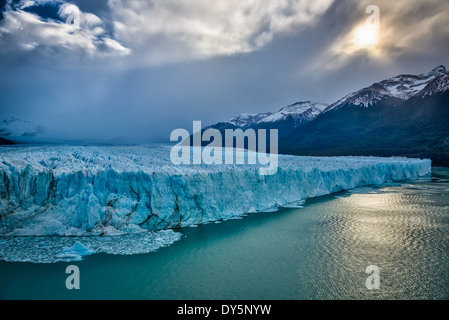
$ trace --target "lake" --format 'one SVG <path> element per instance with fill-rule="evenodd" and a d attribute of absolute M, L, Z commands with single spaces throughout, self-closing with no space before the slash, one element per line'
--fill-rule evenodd
<path fill-rule="evenodd" d="M 301 209 L 282 209 L 276 212 L 251 214 L 241 219 L 175 230 L 183 235 L 179 241 L 148 254 L 126 255 L 94 254 L 79 262 L 42 264 L 0 261 L 0 299 L 277 299 L 449 299 L 449 168 L 434 168 L 431 177 L 401 183 L 361 188 L 307 200 Z M 65 272 L 67 265 L 77 265 L 80 271 L 80 290 L 68 290 L 64 284 L 68 276 Z M 368 290 L 365 283 L 370 274 L 364 273 L 370 264 L 379 267 L 379 290 Z"/>

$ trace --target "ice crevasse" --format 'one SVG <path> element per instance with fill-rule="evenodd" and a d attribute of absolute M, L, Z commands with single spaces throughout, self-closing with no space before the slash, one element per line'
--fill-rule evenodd
<path fill-rule="evenodd" d="M 15 146 L 0 148 L 0 236 L 69 236 L 126 234 L 149 230 L 161 230 L 188 226 L 237 217 L 247 213 L 269 211 L 305 199 L 362 186 L 409 179 L 429 174 L 431 169 L 431 160 L 399 158 L 353 157 L 302 157 L 279 155 L 279 171 L 273 176 L 259 176 L 259 165 L 195 165 L 175 166 L 170 161 L 170 148 L 165 146 L 94 147 L 58 146 Z"/>

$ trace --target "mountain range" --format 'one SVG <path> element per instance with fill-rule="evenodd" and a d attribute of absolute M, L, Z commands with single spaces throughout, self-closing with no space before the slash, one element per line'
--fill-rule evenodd
<path fill-rule="evenodd" d="M 400 156 L 431 159 L 434 166 L 449 166 L 449 74 L 444 66 L 438 66 L 429 72 L 418 75 L 404 74 L 375 83 L 370 86 L 349 94 L 330 105 L 308 101 L 298 102 L 280 109 L 276 112 L 267 112 L 256 114 L 242 114 L 227 121 L 218 123 L 204 129 L 215 128 L 224 134 L 226 129 L 278 129 L 279 152 L 284 154 L 320 156 Z M 46 135 L 47 130 L 43 126 L 11 117 L 0 122 L 0 144 L 23 143 L 39 143 Z"/>
<path fill-rule="evenodd" d="M 29 121 L 25 121 L 14 117 L 10 117 L 5 119 L 0 122 L 0 137 L 7 140 L 12 139 L 12 140 L 16 139 L 27 138 L 31 138 L 39 136 L 44 134 L 48 131 L 44 126 L 35 124 L 35 123 Z"/>
<path fill-rule="evenodd" d="M 285 107 L 273 113 L 269 112 L 257 114 L 242 114 L 228 121 L 219 123 L 204 129 L 212 128 L 220 130 L 222 132 L 227 129 L 235 129 L 239 128 L 246 129 L 250 128 L 257 129 L 278 129 L 280 138 L 288 137 L 288 135 L 306 123 L 311 121 L 315 118 L 327 108 L 327 104 L 305 101 L 303 102 L 297 102 L 291 105 Z"/>
<path fill-rule="evenodd" d="M 329 105 L 310 102 L 299 102 L 281 109 L 277 113 L 243 114 L 226 122 L 221 122 L 204 129 L 213 128 L 223 132 L 227 129 L 279 129 L 279 152 L 284 154 L 326 156 L 401 156 L 433 159 L 433 165 L 449 166 L 449 74 L 444 66 L 439 66 L 427 73 L 418 75 L 404 74 L 375 83 L 370 86 L 350 94 Z"/>

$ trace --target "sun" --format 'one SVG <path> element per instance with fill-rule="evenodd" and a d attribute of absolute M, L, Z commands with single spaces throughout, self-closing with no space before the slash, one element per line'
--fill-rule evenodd
<path fill-rule="evenodd" d="M 378 43 L 378 28 L 368 25 L 363 25 L 365 26 L 358 27 L 355 31 L 355 43 L 359 46 L 365 48 L 373 46 Z"/>

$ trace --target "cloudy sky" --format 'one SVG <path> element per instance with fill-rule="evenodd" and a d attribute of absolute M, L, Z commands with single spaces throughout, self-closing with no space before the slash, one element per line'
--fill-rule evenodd
<path fill-rule="evenodd" d="M 293 102 L 306 100 L 331 103 L 345 95 L 380 80 L 403 73 L 417 74 L 427 72 L 441 64 L 449 68 L 449 0 L 362 1 L 358 0 L 88 0 L 0 0 L 0 118 L 15 117 L 44 125 L 54 135 L 61 138 L 111 142 L 168 142 L 170 133 L 175 128 L 191 129 L 193 120 L 200 120 L 206 125 L 228 119 L 238 114 L 274 111 Z M 380 9 L 380 22 L 375 36 L 363 29 L 369 16 L 365 10 L 371 4 Z"/>

